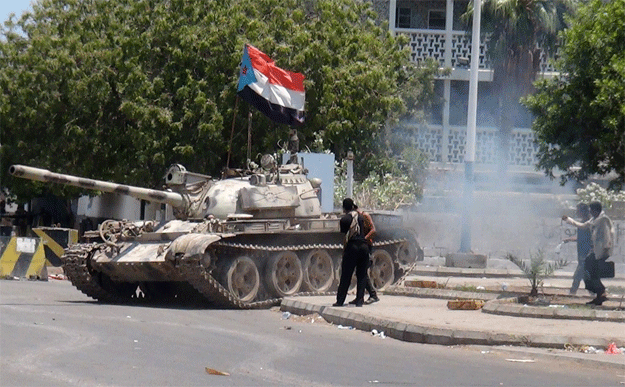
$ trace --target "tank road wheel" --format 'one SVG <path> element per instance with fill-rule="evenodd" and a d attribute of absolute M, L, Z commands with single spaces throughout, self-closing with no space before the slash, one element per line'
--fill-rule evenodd
<path fill-rule="evenodd" d="M 417 255 L 417 251 L 414 245 L 408 241 L 404 241 L 399 244 L 397 254 L 397 258 L 400 265 L 409 267 L 414 262 Z"/>
<path fill-rule="evenodd" d="M 393 282 L 394 278 L 394 266 L 392 257 L 386 250 L 373 250 L 372 263 L 369 273 L 373 286 L 378 290 L 382 290 Z"/>
<path fill-rule="evenodd" d="M 260 285 L 260 275 L 255 263 L 252 259 L 246 256 L 241 256 L 231 262 L 225 274 L 225 284 L 228 291 L 241 302 L 249 302 L 255 299 L 258 293 Z"/>
<path fill-rule="evenodd" d="M 409 267 L 416 261 L 424 261 L 423 251 L 420 247 L 418 243 L 416 234 L 412 231 L 404 231 L 396 236 L 399 238 L 406 238 L 406 241 L 400 243 L 398 247 L 397 255 L 398 261 L 401 267 L 405 269 Z"/>
<path fill-rule="evenodd" d="M 333 284 L 334 280 L 334 268 L 333 261 L 329 253 L 325 250 L 318 249 L 310 252 L 304 260 L 303 270 L 304 274 L 303 280 L 306 290 L 314 292 L 325 292 L 329 290 Z"/>
<path fill-rule="evenodd" d="M 290 296 L 298 292 L 304 277 L 301 263 L 297 255 L 291 251 L 282 251 L 272 256 L 266 267 L 266 281 L 269 292 L 278 297 L 283 297 Z"/>

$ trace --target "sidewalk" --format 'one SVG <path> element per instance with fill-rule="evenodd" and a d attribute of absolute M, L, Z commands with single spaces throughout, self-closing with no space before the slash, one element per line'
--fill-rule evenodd
<path fill-rule="evenodd" d="M 530 307 L 511 301 L 511 295 L 503 291 L 529 291 L 527 279 L 511 275 L 501 278 L 493 269 L 480 269 L 483 275 L 466 277 L 466 269 L 440 268 L 445 271 L 447 279 L 429 269 L 418 268 L 406 280 L 432 280 L 444 285 L 445 289 L 403 287 L 396 286 L 382 292 L 380 302 L 360 307 L 349 305 L 342 307 L 332 307 L 336 296 L 315 296 L 284 298 L 280 310 L 299 315 L 317 313 L 330 323 L 370 332 L 375 330 L 395 339 L 412 342 L 446 345 L 470 345 L 511 346 L 506 351 L 523 351 L 533 356 L 554 354 L 553 348 L 561 355 L 580 360 L 596 361 L 625 369 L 625 354 L 611 355 L 602 352 L 612 343 L 621 348 L 625 348 L 625 310 L 609 311 L 596 308 L 576 308 Z M 572 280 L 564 274 L 545 281 L 544 294 L 567 294 Z M 482 310 L 449 310 L 446 301 L 454 299 L 482 299 L 487 302 Z M 625 289 L 625 279 L 617 278 L 606 281 L 606 286 L 616 289 L 622 293 Z M 611 294 L 610 306 L 617 307 L 622 294 Z M 583 288 L 578 291 L 581 303 L 591 299 Z M 584 353 L 592 347 L 601 353 Z"/>

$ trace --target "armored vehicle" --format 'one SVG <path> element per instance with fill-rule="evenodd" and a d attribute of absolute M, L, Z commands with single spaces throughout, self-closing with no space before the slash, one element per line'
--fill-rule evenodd
<path fill-rule="evenodd" d="M 97 231 L 86 232 L 79 243 L 68 247 L 61 259 L 65 273 L 75 287 L 92 298 L 105 302 L 129 302 L 134 299 L 160 301 L 198 299 L 202 302 L 223 307 L 254 308 L 275 305 L 283 297 L 305 292 L 323 293 L 335 290 L 339 276 L 343 234 L 339 233 L 338 214 L 322 214 L 317 192 L 321 182 L 317 179 L 308 179 L 306 169 L 297 162 L 278 165 L 272 155 L 265 155 L 255 170 L 222 180 L 187 171 L 182 165 L 172 165 L 165 174 L 166 190 L 155 190 L 66 175 L 26 166 L 14 165 L 10 167 L 10 174 L 17 177 L 127 195 L 153 202 L 171 205 L 176 219 L 162 222 L 146 221 L 108 220 L 100 224 Z M 370 274 L 375 286 L 381 289 L 398 280 L 422 254 L 413 231 L 404 227 L 401 215 L 389 212 L 371 212 L 377 231 Z"/>

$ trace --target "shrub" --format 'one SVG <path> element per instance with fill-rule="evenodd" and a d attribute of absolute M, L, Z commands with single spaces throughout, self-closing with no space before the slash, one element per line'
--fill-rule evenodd
<path fill-rule="evenodd" d="M 538 296 L 538 287 L 542 285 L 544 279 L 552 275 L 555 271 L 568 265 L 568 261 L 561 259 L 552 262 L 545 260 L 543 250 L 539 250 L 535 253 L 530 252 L 530 260 L 529 265 L 524 261 L 517 257 L 509 253 L 505 257 L 519 267 L 530 282 L 531 286 L 530 296 Z"/>
<path fill-rule="evenodd" d="M 400 207 L 412 205 L 421 199 L 423 194 L 423 183 L 428 160 L 427 155 L 414 148 L 405 148 L 400 159 L 388 158 L 379 163 L 378 167 L 362 180 L 353 182 L 353 200 L 362 208 L 371 209 L 394 210 Z M 346 196 L 347 165 L 345 160 L 341 163 L 335 162 L 335 186 L 334 197 L 335 205 L 339 207 Z"/>
<path fill-rule="evenodd" d="M 608 209 L 612 208 L 614 202 L 625 202 L 625 191 L 613 191 L 607 190 L 596 183 L 592 182 L 584 188 L 577 189 L 577 194 L 581 202 L 589 203 L 593 201 L 597 201 L 601 202 L 604 209 Z"/>

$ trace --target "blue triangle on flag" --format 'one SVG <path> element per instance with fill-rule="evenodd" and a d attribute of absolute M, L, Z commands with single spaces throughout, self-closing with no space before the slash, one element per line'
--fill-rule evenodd
<path fill-rule="evenodd" d="M 250 57 L 249 56 L 247 47 L 245 47 L 241 63 L 240 70 L 240 76 L 238 85 L 237 92 L 241 91 L 243 88 L 249 84 L 257 82 L 253 69 Z"/>

